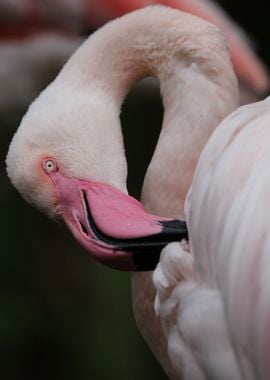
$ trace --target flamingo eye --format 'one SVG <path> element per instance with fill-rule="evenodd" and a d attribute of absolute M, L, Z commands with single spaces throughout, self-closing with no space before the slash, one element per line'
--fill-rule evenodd
<path fill-rule="evenodd" d="M 56 162 L 56 161 L 50 158 L 48 159 L 46 159 L 43 163 L 43 168 L 45 171 L 45 172 L 49 174 L 49 173 L 56 172 L 58 169 Z"/>

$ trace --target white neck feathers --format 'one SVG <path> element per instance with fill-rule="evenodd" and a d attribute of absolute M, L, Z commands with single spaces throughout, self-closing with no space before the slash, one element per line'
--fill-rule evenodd
<path fill-rule="evenodd" d="M 60 74 L 58 80 L 62 80 L 87 91 L 99 89 L 104 92 L 119 112 L 123 99 L 135 81 L 145 76 L 151 75 L 159 78 L 165 111 L 163 127 L 157 148 L 148 170 L 143 191 L 143 197 L 148 208 L 155 212 L 174 215 L 183 212 L 183 202 L 191 181 L 196 163 L 203 147 L 213 130 L 225 116 L 235 108 L 238 98 L 237 85 L 226 44 L 222 34 L 216 27 L 192 15 L 168 8 L 155 6 L 134 12 L 120 19 L 111 22 L 91 36 L 69 61 Z M 168 179 L 168 168 L 173 169 Z M 167 196 L 170 191 L 170 201 L 166 202 Z"/>

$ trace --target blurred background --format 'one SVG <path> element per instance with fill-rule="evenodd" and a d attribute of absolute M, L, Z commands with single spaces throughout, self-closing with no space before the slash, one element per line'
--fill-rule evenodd
<path fill-rule="evenodd" d="M 30 103 L 47 84 L 53 79 L 67 59 L 86 37 L 105 22 L 134 8 L 136 1 L 60 0 L 0 0 L 0 224 L 0 376 L 6 380 L 103 379 L 108 378 L 127 379 L 167 379 L 137 330 L 132 314 L 129 274 L 111 270 L 96 263 L 79 247 L 64 227 L 54 224 L 25 203 L 9 182 L 5 172 L 5 158 L 10 141 Z M 138 198 L 145 169 L 151 156 L 161 123 L 163 112 L 157 83 L 149 80 L 134 87 L 123 106 L 122 120 L 129 165 L 129 191 Z M 217 2 L 237 24 L 246 31 L 253 48 L 267 70 L 270 64 L 270 49 L 267 16 L 267 2 L 258 0 L 256 4 L 242 0 L 221 0 Z M 267 94 L 269 83 L 254 89 L 248 83 L 243 86 L 245 93 L 243 102 L 262 98 Z"/>

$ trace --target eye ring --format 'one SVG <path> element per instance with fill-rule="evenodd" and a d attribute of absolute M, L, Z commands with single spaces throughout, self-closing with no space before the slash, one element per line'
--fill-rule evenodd
<path fill-rule="evenodd" d="M 44 171 L 48 174 L 58 171 L 58 167 L 56 161 L 52 158 L 47 158 L 47 159 L 43 161 L 43 167 Z"/>

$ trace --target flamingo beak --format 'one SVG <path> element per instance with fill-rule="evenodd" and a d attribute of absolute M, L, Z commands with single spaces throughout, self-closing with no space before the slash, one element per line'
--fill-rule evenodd
<path fill-rule="evenodd" d="M 184 221 L 170 219 L 149 214 L 137 200 L 109 185 L 73 178 L 66 177 L 58 172 L 53 173 L 51 177 L 55 187 L 57 196 L 57 213 L 64 221 L 75 237 L 94 258 L 106 265 L 116 269 L 134 271 L 143 271 L 154 270 L 159 260 L 160 252 L 168 243 L 188 239 L 187 227 Z"/>

